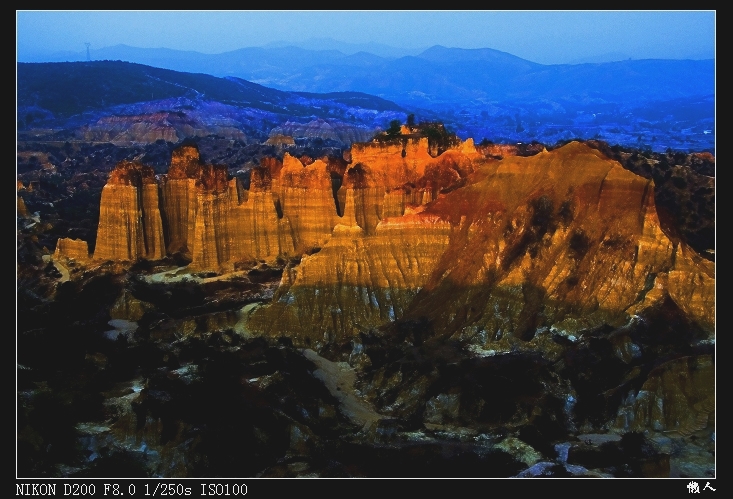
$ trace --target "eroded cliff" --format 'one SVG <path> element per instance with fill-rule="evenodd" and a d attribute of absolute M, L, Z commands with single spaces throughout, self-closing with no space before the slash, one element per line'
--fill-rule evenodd
<path fill-rule="evenodd" d="M 267 161 L 251 171 L 248 191 L 236 179 L 228 180 L 226 166 L 202 164 L 195 146 L 182 146 L 174 152 L 169 173 L 157 184 L 150 168 L 131 163 L 120 164 L 104 189 L 95 259 L 161 258 L 166 254 L 183 253 L 191 260 L 190 268 L 228 271 L 239 262 L 303 256 L 299 265 L 287 269 L 274 302 L 251 313 L 248 326 L 252 331 L 300 338 L 304 345 L 326 344 L 333 338 L 348 338 L 396 320 L 429 320 L 441 333 L 488 350 L 507 350 L 532 340 L 544 331 L 570 338 L 603 327 L 619 327 L 633 317 L 669 297 L 712 337 L 714 329 L 714 265 L 662 230 L 655 206 L 653 181 L 633 174 L 597 150 L 576 142 L 528 157 L 512 156 L 500 160 L 480 154 L 470 140 L 434 158 L 429 154 L 427 139 L 408 139 L 390 143 L 355 144 L 349 164 L 285 155 L 282 161 Z"/>
<path fill-rule="evenodd" d="M 158 189 L 153 169 L 148 166 L 132 162 L 122 162 L 116 167 L 102 191 L 100 207 L 100 220 L 94 254 L 96 260 L 124 260 L 133 261 L 139 258 L 160 259 L 166 254 L 163 239 L 163 227 L 159 208 Z"/>
<path fill-rule="evenodd" d="M 385 147 L 384 157 L 367 145 L 352 149 L 352 168 L 346 172 L 345 226 L 339 227 L 321 251 L 305 259 L 289 276 L 276 302 L 251 314 L 252 329 L 268 332 L 285 331 L 311 345 L 326 344 L 329 337 L 354 337 L 361 331 L 397 320 L 427 320 L 442 334 L 473 343 L 485 350 L 509 350 L 545 331 L 575 339 L 584 332 L 623 325 L 630 317 L 668 296 L 712 336 L 714 329 L 714 275 L 712 266 L 695 255 L 687 246 L 669 238 L 661 229 L 654 205 L 653 182 L 631 173 L 597 151 L 577 142 L 529 157 L 512 156 L 502 161 L 483 161 L 459 151 L 450 151 L 435 159 L 404 151 L 398 146 Z M 369 192 L 383 181 L 390 188 L 422 190 L 427 205 L 410 209 L 413 214 L 380 219 L 380 197 Z"/>

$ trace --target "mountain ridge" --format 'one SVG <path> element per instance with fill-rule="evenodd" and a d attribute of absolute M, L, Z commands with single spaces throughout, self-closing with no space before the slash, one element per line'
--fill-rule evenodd
<path fill-rule="evenodd" d="M 137 116 L 137 122 L 157 122 L 159 111 L 170 112 L 194 121 L 199 129 L 217 133 L 222 122 L 242 133 L 265 140 L 272 129 L 286 122 L 297 121 L 305 124 L 319 118 L 360 130 L 359 135 L 373 133 L 392 119 L 406 115 L 406 110 L 394 103 L 381 98 L 358 92 L 338 92 L 327 94 L 307 93 L 301 94 L 273 89 L 236 77 L 218 77 L 201 73 L 187 73 L 120 61 L 95 61 L 71 63 L 18 63 L 18 130 L 43 127 L 64 129 L 78 138 L 85 134 L 81 129 L 98 129 L 105 126 L 101 121 L 112 117 Z"/>
<path fill-rule="evenodd" d="M 405 56 L 395 59 L 385 58 L 372 54 L 368 63 L 336 50 L 311 50 L 294 47 L 281 47 L 269 49 L 262 47 L 248 47 L 218 54 L 206 54 L 190 51 L 178 51 L 170 49 L 142 49 L 126 46 L 120 51 L 119 46 L 102 49 L 102 57 L 113 59 L 128 57 L 133 62 L 144 63 L 178 71 L 201 72 L 218 76 L 237 76 L 250 81 L 265 81 L 283 90 L 316 91 L 333 91 L 337 88 L 323 87 L 323 78 L 316 73 L 309 78 L 305 75 L 320 67 L 324 70 L 341 67 L 340 61 L 346 61 L 353 72 L 355 66 L 374 72 L 375 68 L 383 68 L 383 72 L 371 75 L 376 82 L 413 58 L 436 64 L 460 65 L 478 61 L 495 64 L 490 70 L 515 76 L 528 71 L 550 72 L 554 79 L 561 78 L 565 83 L 578 81 L 581 74 L 585 74 L 584 84 L 588 86 L 588 72 L 596 71 L 600 68 L 610 68 L 609 64 L 619 64 L 634 67 L 642 60 L 645 69 L 653 68 L 659 75 L 648 75 L 664 89 L 671 85 L 657 78 L 663 75 L 670 76 L 687 71 L 701 90 L 695 90 L 695 96 L 713 93 L 712 67 L 714 59 L 699 61 L 697 65 L 688 65 L 694 61 L 660 59 L 628 60 L 611 63 L 580 64 L 580 69 L 571 64 L 553 65 L 543 65 L 526 60 L 508 53 L 489 48 L 479 49 L 450 48 L 436 45 L 413 56 Z M 373 86 L 361 82 L 361 86 L 338 90 L 360 91 L 375 94 Z M 299 75 L 301 88 L 288 88 L 287 83 L 295 72 Z M 695 73 L 705 70 L 708 87 L 704 86 Z M 392 99 L 401 92 L 403 88 L 393 87 Z M 193 56 L 186 67 L 181 63 L 189 54 Z M 469 82 L 461 80 L 460 85 L 471 87 Z M 427 71 L 427 67 L 420 67 L 420 71 Z M 418 85 L 413 90 L 423 91 Z M 602 79 L 600 75 L 594 77 L 597 81 Z M 684 69 L 698 67 L 695 71 Z M 601 90 L 589 88 L 589 92 Z M 473 67 L 474 75 L 478 68 Z"/>
<path fill-rule="evenodd" d="M 555 141 L 573 138 L 587 139 L 596 138 L 629 146 L 647 145 L 658 153 L 667 149 L 714 149 L 715 95 L 715 60 L 691 61 L 636 60 L 601 64 L 564 65 L 540 65 L 491 49 L 452 49 L 436 46 L 419 55 L 390 60 L 360 53 L 352 55 L 341 54 L 335 59 L 313 51 L 301 50 L 252 48 L 222 56 L 204 56 L 205 63 L 188 65 L 185 70 L 223 78 L 237 78 L 275 90 L 300 93 L 360 92 L 393 102 L 405 111 L 403 117 L 412 112 L 421 120 L 445 122 L 463 138 L 474 137 L 506 142 Z M 169 71 L 179 71 L 186 63 L 171 60 Z M 369 125 L 385 128 L 392 117 Z M 154 63 L 165 67 L 163 60 L 155 59 Z M 317 115 L 321 112 L 313 109 L 310 114 Z M 21 96 L 25 83 L 18 88 Z M 256 59 L 245 56 L 257 53 Z"/>

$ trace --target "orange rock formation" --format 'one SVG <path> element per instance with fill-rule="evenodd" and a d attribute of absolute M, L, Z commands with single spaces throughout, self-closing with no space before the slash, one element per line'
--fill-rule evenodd
<path fill-rule="evenodd" d="M 17 197 L 17 216 L 24 217 L 28 217 L 29 213 L 24 201 L 22 197 L 18 196 Z"/>
<path fill-rule="evenodd" d="M 429 319 L 437 330 L 489 349 L 506 349 L 533 339 L 540 330 L 573 338 L 604 325 L 619 326 L 668 297 L 712 337 L 714 333 L 714 265 L 662 231 L 655 207 L 653 182 L 629 172 L 597 150 L 577 142 L 529 157 L 509 156 L 500 161 L 478 154 L 471 140 L 434 158 L 428 152 L 426 138 L 389 144 L 356 144 L 351 151 L 351 163 L 285 156 L 283 162 L 265 161 L 251 172 L 251 188 L 245 191 L 237 180 L 227 180 L 226 167 L 202 164 L 195 146 L 176 149 L 168 175 L 161 181 L 163 216 L 156 211 L 158 189 L 151 172 L 140 165 L 123 163 L 112 175 L 103 193 L 96 258 L 160 258 L 164 233 L 167 251 L 188 253 L 193 268 L 227 270 L 239 261 L 303 255 L 300 265 L 287 269 L 274 302 L 249 314 L 249 331 L 288 335 L 305 345 L 318 345 L 399 319 Z"/>
<path fill-rule="evenodd" d="M 132 162 L 122 162 L 116 167 L 102 191 L 100 210 L 100 218 L 94 255 L 94 259 L 109 260 L 135 260 L 139 258 L 159 259 L 166 255 L 163 240 L 163 229 L 158 200 L 158 189 L 153 169 L 148 166 Z"/>
<path fill-rule="evenodd" d="M 305 259 L 288 279 L 287 288 L 273 304 L 252 313 L 249 328 L 266 332 L 284 331 L 308 344 L 325 343 L 324 335 L 348 336 L 392 320 L 428 317 L 437 329 L 464 339 L 481 338 L 483 348 L 510 348 L 514 341 L 531 339 L 542 327 L 570 337 L 606 324 L 621 326 L 634 314 L 668 295 L 712 335 L 714 327 L 714 273 L 711 265 L 662 232 L 654 205 L 653 183 L 628 171 L 599 152 L 579 143 L 572 143 L 560 149 L 530 157 L 510 157 L 502 161 L 473 161 L 472 183 L 439 196 L 418 213 L 379 220 L 372 235 L 362 228 L 358 217 L 348 217 L 350 204 L 358 205 L 357 195 L 347 199 L 344 217 L 350 227 L 338 228 L 320 252 Z M 399 150 L 388 149 L 393 158 L 380 164 L 394 169 L 401 181 L 420 168 L 423 183 L 431 169 L 450 158 L 449 154 L 410 169 Z M 352 151 L 366 172 L 380 171 L 377 153 L 371 155 Z"/>
<path fill-rule="evenodd" d="M 90 256 L 87 242 L 80 239 L 60 238 L 57 242 L 56 248 L 54 254 L 54 260 L 67 259 L 72 259 L 84 262 L 88 260 Z"/>
<path fill-rule="evenodd" d="M 174 151 L 169 171 L 159 184 L 166 253 L 185 253 L 192 261 L 192 267 L 206 269 L 229 269 L 238 261 L 296 255 L 316 250 L 326 244 L 337 224 L 355 225 L 372 235 L 382 218 L 401 216 L 411 204 L 421 205 L 432 200 L 442 188 L 462 179 L 472 170 L 471 158 L 479 157 L 471 142 L 436 159 L 427 153 L 427 140 L 385 146 L 371 144 L 360 146 L 354 155 L 359 161 L 350 168 L 341 160 L 295 158 L 286 153 L 282 162 L 267 161 L 252 170 L 250 190 L 244 190 L 236 179 L 228 180 L 226 166 L 202 164 L 195 146 L 182 146 Z M 157 202 L 154 177 L 144 175 L 124 162 L 112 174 L 103 199 L 98 241 L 102 243 L 94 257 L 99 259 L 161 258 L 163 253 L 149 251 L 147 239 L 159 240 L 158 212 L 135 204 L 138 190 L 143 190 L 148 199 L 146 206 L 152 206 Z"/>

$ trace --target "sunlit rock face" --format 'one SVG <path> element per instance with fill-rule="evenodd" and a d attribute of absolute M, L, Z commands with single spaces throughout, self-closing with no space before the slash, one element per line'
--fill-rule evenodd
<path fill-rule="evenodd" d="M 166 221 L 166 236 L 168 253 L 183 253 L 198 261 L 201 266 L 217 266 L 219 262 L 228 260 L 228 248 L 226 244 L 228 233 L 226 220 L 228 187 L 227 170 L 226 165 L 207 165 L 201 162 L 198 150 L 195 146 L 182 146 L 173 152 L 171 166 L 167 175 L 162 181 L 162 200 Z"/>
<path fill-rule="evenodd" d="M 284 275 L 282 288 L 275 302 L 267 308 L 255 311 L 251 316 L 251 328 L 274 334 L 285 334 L 308 345 L 324 344 L 335 338 L 347 337 L 402 317 L 433 272 L 449 247 L 452 224 L 436 213 L 421 213 L 425 205 L 441 194 L 441 190 L 460 186 L 476 168 L 475 162 L 479 157 L 471 141 L 434 159 L 429 153 L 427 138 L 398 144 L 360 144 L 352 147 L 351 166 L 344 174 L 342 185 L 337 195 L 342 215 L 318 252 L 302 259 L 301 264 Z M 283 210 L 287 217 L 293 203 L 285 203 Z M 325 190 L 325 176 L 321 173 L 320 191 Z M 292 227 L 305 223 L 291 218 Z M 319 210 L 327 203 L 323 196 Z"/>
<path fill-rule="evenodd" d="M 369 235 L 374 234 L 377 224 L 384 218 L 403 215 L 408 208 L 423 205 L 436 199 L 441 190 L 458 187 L 475 168 L 474 161 L 480 157 L 470 139 L 454 150 L 447 151 L 437 158 L 433 158 L 428 151 L 428 139 L 407 139 L 403 142 L 383 144 L 378 143 L 356 144 L 351 148 L 351 165 L 345 173 L 342 188 L 344 197 L 352 196 L 354 200 L 354 215 L 359 225 Z M 351 216 L 345 208 L 343 216 Z"/>
<path fill-rule="evenodd" d="M 397 320 L 430 320 L 436 330 L 484 349 L 503 350 L 523 345 L 543 331 L 573 339 L 602 327 L 619 327 L 649 308 L 670 299 L 712 338 L 714 334 L 714 265 L 663 232 L 654 204 L 654 182 L 629 172 L 597 150 L 576 142 L 528 157 L 485 158 L 469 140 L 435 158 L 429 155 L 426 138 L 390 144 L 358 144 L 351 149 L 351 163 L 285 155 L 282 161 L 266 161 L 252 170 L 250 190 L 244 190 L 236 179 L 228 180 L 226 166 L 203 164 L 194 145 L 175 150 L 169 173 L 161 180 L 162 214 L 158 211 L 158 188 L 150 168 L 130 163 L 118 165 L 103 193 L 96 258 L 126 260 L 160 257 L 177 251 L 188 255 L 193 269 L 230 270 L 237 262 L 305 255 L 298 266 L 287 269 L 275 302 L 251 314 L 251 331 L 300 337 L 306 345 L 322 344 Z"/>
<path fill-rule="evenodd" d="M 332 231 L 337 222 L 338 217 L 331 175 L 327 163 L 319 159 L 307 165 L 286 153 L 283 159 L 283 166 L 280 172 L 279 197 L 284 216 L 288 221 L 292 230 L 294 247 L 298 253 L 314 248 L 321 248 L 330 237 Z"/>
<path fill-rule="evenodd" d="M 110 177 L 102 192 L 100 207 L 100 219 L 94 256 L 98 260 L 122 260 L 133 261 L 140 257 L 152 259 L 161 258 L 166 254 L 163 239 L 163 230 L 158 200 L 158 188 L 152 167 L 132 162 L 122 162 L 111 172 Z"/>
<path fill-rule="evenodd" d="M 119 181 L 130 168 L 125 164 L 118 166 L 105 189 L 100 217 L 109 229 L 98 232 L 102 245 L 95 256 L 99 259 L 133 260 L 137 258 L 162 258 L 166 253 L 186 255 L 193 268 L 216 270 L 230 268 L 236 261 L 273 258 L 301 253 L 322 246 L 330 236 L 338 217 L 332 177 L 333 166 L 321 160 L 303 162 L 286 154 L 283 164 L 265 161 L 261 167 L 253 169 L 250 189 L 246 192 L 236 179 L 228 180 L 226 165 L 204 165 L 195 146 L 182 146 L 174 151 L 169 172 L 161 179 L 162 226 L 160 211 L 145 208 L 158 205 L 158 187 L 152 174 L 140 188 L 133 180 Z M 146 238 L 151 231 L 165 235 L 165 247 L 157 238 L 153 247 Z M 113 209 L 114 199 L 123 204 L 123 209 Z"/>
<path fill-rule="evenodd" d="M 392 193 L 392 215 L 400 216 L 404 213 L 405 193 L 403 189 L 393 189 L 387 192 L 385 187 L 379 184 L 379 179 L 369 167 L 360 163 L 346 170 L 343 184 L 339 194 L 346 199 L 342 210 L 344 221 L 347 225 L 355 224 L 364 229 L 366 234 L 373 234 L 378 223 L 384 216 L 388 216 L 385 212 L 384 197 Z"/>
<path fill-rule="evenodd" d="M 214 269 L 229 268 L 239 260 L 265 259 L 298 254 L 321 247 L 329 238 L 338 220 L 337 206 L 332 177 L 333 167 L 322 160 L 304 162 L 286 153 L 283 162 L 265 162 L 259 167 L 252 170 L 249 190 L 244 190 L 236 179 L 226 181 L 226 167 L 201 164 L 195 147 L 179 148 L 174 156 L 170 171 L 163 185 L 163 200 L 168 226 L 168 251 L 190 254 L 193 268 Z"/>
<path fill-rule="evenodd" d="M 532 157 L 512 157 L 500 162 L 494 173 L 484 180 L 450 194 L 427 210 L 446 215 L 455 222 L 459 215 L 455 208 L 463 205 L 466 219 L 460 223 L 452 248 L 456 257 L 445 261 L 444 278 L 434 283 L 436 292 L 414 307 L 414 313 L 431 316 L 448 331 L 455 331 L 462 335 L 482 332 L 486 343 L 510 343 L 515 338 L 530 340 L 538 329 L 546 328 L 569 337 L 605 325 L 618 326 L 628 321 L 632 307 L 643 301 L 657 279 L 662 287 L 661 292 L 680 297 L 682 292 L 663 287 L 661 280 L 679 267 L 674 254 L 689 250 L 668 238 L 661 230 L 654 204 L 653 183 L 624 170 L 620 165 L 579 143 L 572 143 L 552 152 L 544 152 Z M 714 309 L 713 297 L 699 290 L 695 292 L 705 304 L 703 308 Z M 711 278 L 706 268 L 690 261 L 693 271 Z M 699 312 L 694 319 L 711 325 Z M 438 314 L 429 311 L 439 303 L 443 303 Z"/>
<path fill-rule="evenodd" d="M 671 298 L 679 305 L 681 309 L 695 319 L 708 331 L 715 331 L 715 264 L 699 256 L 687 246 L 680 245 L 675 255 L 675 260 L 673 268 L 668 274 L 667 284 Z"/>
<path fill-rule="evenodd" d="M 192 256 L 192 265 L 197 268 L 212 269 L 218 268 L 225 262 L 229 261 L 231 257 L 231 250 L 229 230 L 229 206 L 227 195 L 204 191 L 197 193 L 195 211 L 193 240 L 189 246 Z"/>
<path fill-rule="evenodd" d="M 476 343 L 480 348 L 509 349 L 532 339 L 539 330 L 573 338 L 603 326 L 619 327 L 643 309 L 668 295 L 712 336 L 714 325 L 714 276 L 712 268 L 683 245 L 667 237 L 661 229 L 654 204 L 653 183 L 626 170 L 597 151 L 575 142 L 558 149 L 528 157 L 510 157 L 500 161 L 470 161 L 470 157 L 455 150 L 433 159 L 419 145 L 403 156 L 401 146 L 387 146 L 381 153 L 373 146 L 352 149 L 352 168 L 346 172 L 343 223 L 324 246 L 290 273 L 277 302 L 252 314 L 253 329 L 284 332 L 317 343 L 326 343 L 331 335 L 354 335 L 360 330 L 399 319 L 429 319 L 437 331 Z M 424 187 L 428 204 L 407 210 L 405 215 L 379 219 L 378 196 L 368 191 L 389 178 L 393 189 L 401 181 Z M 430 189 L 430 181 L 455 186 L 451 189 Z M 467 173 L 472 182 L 458 182 Z"/>
<path fill-rule="evenodd" d="M 250 328 L 274 334 L 284 334 L 307 345 L 324 344 L 331 340 L 350 336 L 401 317 L 427 279 L 434 271 L 449 242 L 450 224 L 436 217 L 427 215 L 413 215 L 381 221 L 373 235 L 369 236 L 357 225 L 337 225 L 330 240 L 317 254 L 303 257 L 299 266 L 282 280 L 292 282 L 289 288 L 284 282 L 283 290 L 270 306 L 256 311 L 251 318 Z"/>
<path fill-rule="evenodd" d="M 422 177 L 426 167 L 433 159 L 428 152 L 428 138 L 416 140 L 407 140 L 403 142 L 381 144 L 379 143 L 354 144 L 351 149 L 351 164 L 355 166 L 361 164 L 369 166 L 372 173 L 371 182 L 387 189 L 393 188 Z"/>
<path fill-rule="evenodd" d="M 54 260 L 67 259 L 79 260 L 83 262 L 89 259 L 89 254 L 88 243 L 80 239 L 60 238 L 57 242 L 56 248 L 54 254 Z"/>
<path fill-rule="evenodd" d="M 228 200 L 229 206 L 229 232 L 230 256 L 233 260 L 250 258 L 267 260 L 282 255 L 291 255 L 295 252 L 288 219 L 279 218 L 277 209 L 279 197 L 272 189 L 273 183 L 273 175 L 278 175 L 282 164 L 264 162 L 265 164 L 251 170 L 249 191 L 243 190 L 236 180 L 231 180 L 229 184 Z"/>

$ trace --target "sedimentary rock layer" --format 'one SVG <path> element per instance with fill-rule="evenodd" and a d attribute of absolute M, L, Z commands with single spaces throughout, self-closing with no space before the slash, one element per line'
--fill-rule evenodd
<path fill-rule="evenodd" d="M 192 268 L 227 270 L 238 262 L 305 255 L 300 265 L 286 270 L 276 302 L 252 314 L 250 330 L 290 335 L 305 342 L 323 342 L 334 337 L 345 337 L 396 320 L 429 320 L 440 332 L 479 344 L 481 348 L 511 348 L 517 341 L 528 342 L 541 330 L 573 338 L 603 326 L 617 327 L 668 297 L 711 337 L 714 330 L 714 267 L 686 246 L 663 232 L 655 208 L 653 182 L 630 172 L 596 150 L 578 142 L 528 157 L 510 156 L 500 160 L 481 156 L 469 141 L 434 158 L 428 153 L 427 139 L 386 144 L 359 144 L 352 147 L 350 164 L 284 155 L 283 162 L 269 161 L 252 170 L 250 190 L 243 190 L 237 180 L 228 180 L 226 166 L 202 164 L 195 146 L 180 147 L 174 153 L 170 170 L 160 183 L 162 214 L 158 212 L 158 188 L 151 170 L 134 164 L 123 164 L 114 171 L 103 193 L 96 258 L 162 258 L 164 250 L 188 254 Z"/>
<path fill-rule="evenodd" d="M 202 136 L 213 134 L 233 139 L 246 140 L 245 134 L 230 122 L 223 118 L 213 121 L 204 119 L 200 116 L 190 116 L 180 112 L 169 112 L 162 111 L 146 114 L 103 117 L 96 123 L 82 127 L 75 134 L 85 141 L 102 141 L 122 145 L 134 143 L 153 143 L 159 140 L 175 143 L 187 137 Z"/>
<path fill-rule="evenodd" d="M 374 235 L 369 236 L 357 225 L 337 225 L 330 240 L 318 253 L 303 258 L 299 266 L 283 278 L 293 284 L 268 307 L 257 311 L 251 317 L 250 328 L 264 332 L 282 334 L 309 344 L 325 343 L 337 337 L 350 336 L 401 317 L 436 266 L 448 246 L 451 227 L 449 223 L 428 215 L 414 215 L 381 221 Z"/>
<path fill-rule="evenodd" d="M 304 124 L 291 122 L 287 122 L 279 127 L 273 129 L 270 133 L 270 139 L 277 135 L 286 136 L 300 138 L 305 137 L 335 140 L 347 144 L 358 142 L 368 141 L 374 134 L 373 130 L 344 123 L 336 122 L 328 122 L 322 119 L 318 119 Z"/>
<path fill-rule="evenodd" d="M 104 260 L 134 260 L 138 258 L 159 259 L 165 255 L 165 248 L 163 240 L 163 228 L 158 200 L 158 189 L 153 171 L 151 167 L 131 162 L 123 162 L 116 167 L 102 191 L 100 210 L 100 219 L 94 258 Z"/>
<path fill-rule="evenodd" d="M 443 189 L 459 185 L 474 169 L 473 160 L 479 157 L 470 141 L 436 159 L 429 156 L 427 139 L 389 145 L 373 144 L 359 146 L 353 152 L 357 162 L 349 165 L 342 161 L 326 159 L 296 158 L 286 153 L 282 161 L 265 161 L 251 172 L 250 190 L 244 190 L 236 179 L 228 180 L 225 165 L 204 165 L 195 146 L 181 146 L 174 151 L 169 171 L 157 185 L 151 171 L 142 172 L 141 167 L 123 163 L 113 173 L 103 195 L 98 249 L 94 258 L 130 260 L 138 258 L 160 258 L 166 254 L 181 254 L 190 259 L 193 267 L 213 270 L 230 268 L 239 261 L 299 255 L 317 250 L 328 242 L 336 224 L 356 225 L 371 237 L 381 219 L 403 215 L 405 211 L 432 201 Z"/>
<path fill-rule="evenodd" d="M 283 165 L 280 175 L 280 200 L 283 214 L 288 220 L 292 229 L 293 244 L 297 252 L 303 252 L 310 248 L 323 246 L 330 236 L 338 217 L 331 176 L 326 163 L 319 159 L 306 166 L 302 162 L 286 153 L 283 160 Z"/>
<path fill-rule="evenodd" d="M 338 228 L 320 252 L 307 258 L 288 278 L 287 291 L 281 294 L 278 302 L 252 315 L 253 329 L 275 329 L 320 343 L 325 332 L 348 336 L 366 328 L 398 319 L 430 319 L 436 330 L 481 343 L 482 347 L 510 348 L 513 342 L 530 340 L 542 328 L 570 338 L 606 325 L 618 327 L 642 309 L 668 295 L 711 335 L 714 327 L 714 275 L 711 268 L 684 245 L 671 239 L 661 230 L 654 203 L 653 182 L 635 175 L 584 144 L 572 143 L 555 151 L 485 163 L 472 175 L 473 183 L 440 195 L 417 214 L 378 221 L 373 234 L 363 230 L 359 215 L 357 188 L 369 183 L 352 182 L 354 194 L 347 192 L 344 216 L 351 228 Z M 395 148 L 392 159 L 383 162 L 405 178 L 420 167 L 423 181 L 435 160 L 412 169 Z M 360 158 L 367 174 L 378 169 L 366 163 L 379 157 L 352 151 L 352 158 Z M 357 216 L 349 215 L 352 197 Z M 394 233 L 396 225 L 405 229 Z"/>
<path fill-rule="evenodd" d="M 90 256 L 87 242 L 80 239 L 60 238 L 57 242 L 56 248 L 54 254 L 54 259 L 57 260 L 65 258 L 83 261 L 88 260 Z"/>

